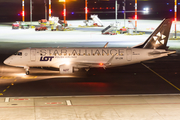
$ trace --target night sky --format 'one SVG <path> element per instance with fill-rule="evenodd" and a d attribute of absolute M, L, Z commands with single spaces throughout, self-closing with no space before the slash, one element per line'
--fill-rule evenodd
<path fill-rule="evenodd" d="M 149 14 L 144 14 L 141 12 L 138 13 L 138 18 L 141 19 L 160 19 L 172 17 L 174 16 L 174 0 L 138 0 L 138 11 L 143 10 L 144 6 L 150 8 L 150 10 Z M 22 0 L 0 0 L 0 22 L 19 21 L 21 21 Z M 91 13 L 92 14 L 98 14 L 98 16 L 102 19 L 113 19 L 115 18 L 114 9 L 115 4 L 115 0 L 88 0 L 89 17 Z M 78 19 L 84 19 L 85 15 L 84 14 L 84 10 L 85 0 L 69 0 L 66 5 L 67 7 L 67 20 Z M 33 0 L 33 21 L 36 21 L 40 19 L 45 18 L 45 7 L 44 0 Z M 58 0 L 52 0 L 52 16 L 57 16 L 61 18 L 59 19 L 63 19 L 63 3 L 59 3 Z M 25 21 L 29 21 L 30 19 L 29 15 L 30 9 L 30 0 L 25 0 L 25 12 L 26 18 L 25 16 Z M 135 2 L 134 0 L 126 0 L 126 10 L 129 11 L 133 11 Z M 119 11 L 123 11 L 123 1 L 125 0 L 118 0 L 118 4 L 120 4 Z M 127 18 L 133 18 L 134 16 L 134 12 L 131 12 L 127 13 Z M 122 19 L 123 17 L 123 13 L 119 13 L 117 18 Z M 47 4 L 47 9 L 48 7 L 48 1 L 50 0 L 46 0 Z M 180 7 L 180 0 L 178 0 L 179 4 L 178 7 L 179 7 Z M 180 9 L 178 8 L 178 12 L 180 12 L 179 10 Z M 178 15 L 178 19 L 180 18 Z"/>

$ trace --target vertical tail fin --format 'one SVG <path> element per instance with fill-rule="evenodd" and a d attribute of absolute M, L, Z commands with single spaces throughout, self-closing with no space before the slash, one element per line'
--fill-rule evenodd
<path fill-rule="evenodd" d="M 164 19 L 162 22 L 156 29 L 149 37 L 145 42 L 140 45 L 138 45 L 132 48 L 138 48 L 153 49 L 164 49 L 168 48 L 166 47 L 169 36 L 170 31 L 171 27 L 172 21 L 171 19 Z"/>

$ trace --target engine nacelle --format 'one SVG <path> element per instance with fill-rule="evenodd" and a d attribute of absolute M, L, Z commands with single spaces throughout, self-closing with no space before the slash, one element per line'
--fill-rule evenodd
<path fill-rule="evenodd" d="M 60 65 L 59 68 L 60 74 L 70 74 L 74 72 L 73 67 L 74 66 L 64 65 Z"/>

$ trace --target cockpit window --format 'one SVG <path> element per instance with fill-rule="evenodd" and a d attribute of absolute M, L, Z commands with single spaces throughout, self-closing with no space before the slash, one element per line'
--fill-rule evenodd
<path fill-rule="evenodd" d="M 22 56 L 22 52 L 16 52 L 14 55 Z"/>

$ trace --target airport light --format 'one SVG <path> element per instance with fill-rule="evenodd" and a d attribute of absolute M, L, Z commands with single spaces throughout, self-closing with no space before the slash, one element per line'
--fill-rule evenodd
<path fill-rule="evenodd" d="M 26 21 L 25 20 L 24 15 L 24 0 L 22 0 L 22 22 Z"/>
<path fill-rule="evenodd" d="M 175 39 L 176 37 L 176 30 L 177 18 L 177 0 L 175 0 L 174 12 L 176 12 L 174 14 L 175 18 L 174 22 L 175 20 Z"/>
<path fill-rule="evenodd" d="M 143 9 L 145 12 L 149 12 L 149 8 L 145 7 L 147 8 L 143 8 Z"/>
<path fill-rule="evenodd" d="M 148 14 L 149 12 L 149 8 L 147 7 L 145 8 L 143 8 L 143 12 L 144 14 Z"/>

